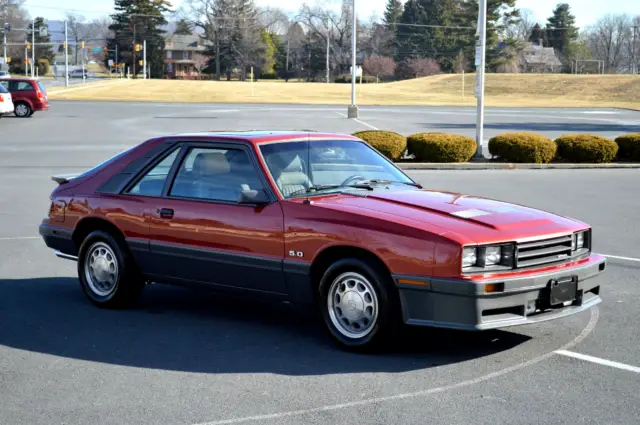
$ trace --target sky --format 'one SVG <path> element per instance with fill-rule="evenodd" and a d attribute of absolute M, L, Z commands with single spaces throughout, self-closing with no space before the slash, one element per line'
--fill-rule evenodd
<path fill-rule="evenodd" d="M 89 20 L 110 14 L 113 10 L 113 0 L 57 0 L 53 2 L 46 0 L 27 0 L 26 6 L 32 16 L 44 16 L 50 20 L 63 19 L 65 15 L 65 10 L 82 15 Z M 579 28 L 595 23 L 598 18 L 608 13 L 627 13 L 631 15 L 640 15 L 640 0 L 562 0 L 570 4 L 577 21 Z M 529 9 L 540 23 L 544 23 L 556 5 L 561 0 L 517 0 L 517 6 L 522 9 Z M 382 16 L 386 0 L 356 0 L 360 19 L 368 20 L 372 15 Z M 289 12 L 296 12 L 304 1 L 300 0 L 256 0 L 257 5 L 264 6 L 279 7 Z M 342 0 L 306 0 L 311 4 L 325 4 L 330 3 L 339 4 Z M 176 5 L 185 0 L 172 0 Z"/>

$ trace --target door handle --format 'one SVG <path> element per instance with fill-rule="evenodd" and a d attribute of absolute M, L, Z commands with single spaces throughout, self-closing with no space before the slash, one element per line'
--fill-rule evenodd
<path fill-rule="evenodd" d="M 173 209 L 163 208 L 159 208 L 161 209 L 157 209 L 157 213 L 159 214 L 161 218 L 172 218 L 174 215 L 174 211 Z"/>

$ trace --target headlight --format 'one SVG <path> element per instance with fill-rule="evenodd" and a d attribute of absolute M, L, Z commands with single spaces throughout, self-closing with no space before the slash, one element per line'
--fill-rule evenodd
<path fill-rule="evenodd" d="M 514 244 L 501 244 L 499 245 L 492 245 L 472 247 L 464 247 L 462 253 L 462 266 L 463 270 L 473 268 L 473 271 L 480 271 L 484 268 L 491 268 L 491 270 L 503 269 L 507 270 L 513 268 L 514 258 Z"/>
<path fill-rule="evenodd" d="M 478 248 L 474 247 L 463 248 L 462 261 L 462 266 L 465 267 L 470 267 L 475 265 L 477 261 L 477 249 Z"/>
<path fill-rule="evenodd" d="M 486 247 L 485 252 L 485 266 L 487 266 L 499 264 L 502 258 L 502 248 L 498 246 Z"/>
<path fill-rule="evenodd" d="M 588 247 L 587 246 L 587 233 L 588 232 L 584 231 L 583 232 L 579 232 L 574 234 L 572 238 L 572 251 L 574 251 Z"/>

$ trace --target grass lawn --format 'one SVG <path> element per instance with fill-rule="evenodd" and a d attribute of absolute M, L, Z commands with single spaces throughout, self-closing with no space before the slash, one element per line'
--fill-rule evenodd
<path fill-rule="evenodd" d="M 112 100 L 135 101 L 249 103 L 337 104 L 345 105 L 350 103 L 350 84 L 302 83 L 263 81 L 254 83 L 244 82 L 164 80 L 125 80 L 89 88 L 64 92 L 64 87 L 53 88 L 49 91 L 51 99 L 62 100 Z M 486 81 L 486 105 L 508 107 L 617 107 L 640 109 L 640 76 L 622 75 L 545 75 L 523 74 L 488 74 Z M 357 104 L 362 105 L 475 105 L 474 88 L 475 74 L 465 75 L 464 99 L 462 88 L 462 75 L 443 75 L 390 83 L 358 85 Z"/>

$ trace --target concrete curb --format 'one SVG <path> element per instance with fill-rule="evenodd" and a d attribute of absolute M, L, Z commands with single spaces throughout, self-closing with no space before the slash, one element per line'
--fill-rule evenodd
<path fill-rule="evenodd" d="M 521 164 L 515 163 L 469 162 L 471 163 L 396 163 L 402 170 L 505 170 L 554 169 L 573 169 L 577 170 L 592 169 L 640 169 L 640 163 L 618 163 L 596 164 L 562 163 L 541 164 L 529 163 L 523 163 Z"/>

